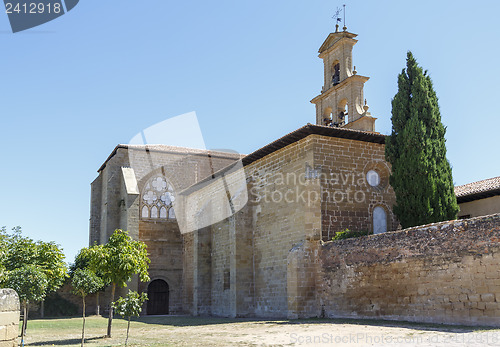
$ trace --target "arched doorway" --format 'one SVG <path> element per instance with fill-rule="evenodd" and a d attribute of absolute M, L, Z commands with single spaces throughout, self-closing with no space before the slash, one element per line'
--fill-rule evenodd
<path fill-rule="evenodd" d="M 151 282 L 148 286 L 147 294 L 148 292 L 147 311 L 147 315 L 163 315 L 169 313 L 169 286 L 165 281 L 160 279 L 156 279 Z"/>
<path fill-rule="evenodd" d="M 385 233 L 387 230 L 387 219 L 386 212 L 384 208 L 380 206 L 376 206 L 373 211 L 373 232 L 374 234 Z"/>

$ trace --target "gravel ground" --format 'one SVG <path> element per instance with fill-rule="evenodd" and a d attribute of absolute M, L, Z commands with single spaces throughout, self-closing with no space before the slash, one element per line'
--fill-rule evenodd
<path fill-rule="evenodd" d="M 132 322 L 130 333 L 129 346 L 213 346 L 217 347 L 236 346 L 426 346 L 452 347 L 459 346 L 481 347 L 486 346 L 500 346 L 500 329 L 473 327 L 436 325 L 399 322 L 356 320 L 258 320 L 190 317 L 157 316 L 144 317 Z M 80 346 L 81 318 L 68 318 L 67 319 L 35 320 L 28 324 L 29 332 L 26 341 L 30 346 Z M 126 321 L 119 319 L 113 321 L 113 339 L 103 338 L 107 319 L 100 317 L 91 317 L 87 320 L 86 345 L 101 346 L 115 346 L 124 345 L 126 329 Z"/>

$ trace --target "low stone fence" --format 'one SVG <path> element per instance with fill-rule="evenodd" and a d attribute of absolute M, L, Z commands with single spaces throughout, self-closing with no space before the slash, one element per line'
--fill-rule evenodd
<path fill-rule="evenodd" d="M 20 307 L 19 299 L 17 293 L 11 289 L 0 289 L 0 347 L 10 347 L 18 345 L 17 341 L 19 333 Z"/>
<path fill-rule="evenodd" d="M 321 248 L 319 254 L 318 298 L 323 314 L 328 317 L 375 318 L 423 322 L 457 324 L 500 326 L 500 214 L 463 220 L 450 221 L 365 237 L 325 243 Z"/>

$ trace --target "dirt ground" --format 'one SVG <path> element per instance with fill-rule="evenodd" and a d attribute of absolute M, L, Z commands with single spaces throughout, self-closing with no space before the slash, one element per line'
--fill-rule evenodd
<path fill-rule="evenodd" d="M 398 322 L 351 320 L 260 320 L 184 317 L 143 317 L 131 324 L 129 346 L 311 346 L 462 346 L 500 346 L 500 329 L 472 327 L 432 325 Z M 40 320 L 32 321 L 26 341 L 26 345 L 37 346 L 47 345 L 68 346 L 76 346 L 80 344 L 81 319 Z M 113 339 L 103 338 L 107 321 L 100 317 L 92 317 L 87 320 L 87 345 L 112 346 L 125 345 L 126 320 L 116 319 L 113 324 Z"/>

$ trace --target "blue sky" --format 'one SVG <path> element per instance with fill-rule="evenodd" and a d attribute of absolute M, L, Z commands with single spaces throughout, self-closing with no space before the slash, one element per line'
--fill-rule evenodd
<path fill-rule="evenodd" d="M 225 148 L 248 153 L 315 119 L 314 105 L 309 102 L 321 89 L 324 69 L 316 51 L 334 27 L 332 16 L 336 7 L 347 4 L 347 29 L 359 35 L 353 58 L 359 74 L 371 77 L 365 86 L 365 94 L 378 131 L 385 134 L 390 132 L 391 99 L 396 92 L 397 75 L 405 65 L 406 50 L 411 50 L 420 64 L 429 71 L 439 98 L 443 123 L 447 126 L 448 158 L 452 164 L 455 184 L 462 184 L 500 175 L 497 151 L 500 125 L 498 108 L 499 49 L 500 29 L 497 25 L 500 1 L 325 1 L 255 0 L 249 1 L 85 0 L 67 14 L 42 26 L 12 35 L 6 14 L 0 14 L 1 74 L 0 103 L 0 224 L 9 228 L 19 225 L 34 239 L 53 240 L 62 245 L 70 262 L 78 250 L 88 244 L 90 183 L 97 175 L 96 171 L 118 143 L 126 143 L 139 131 L 165 119 L 191 111 L 196 111 L 207 148 Z"/>

